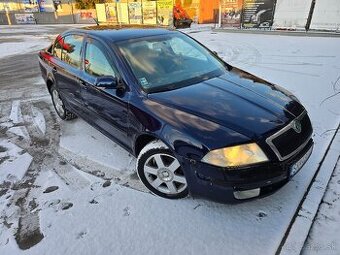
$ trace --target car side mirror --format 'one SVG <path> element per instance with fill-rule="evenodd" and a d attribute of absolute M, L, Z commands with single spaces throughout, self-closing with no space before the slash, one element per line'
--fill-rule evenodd
<path fill-rule="evenodd" d="M 101 76 L 96 79 L 95 86 L 101 88 L 112 89 L 116 89 L 118 84 L 117 79 L 115 77 L 111 76 Z"/>

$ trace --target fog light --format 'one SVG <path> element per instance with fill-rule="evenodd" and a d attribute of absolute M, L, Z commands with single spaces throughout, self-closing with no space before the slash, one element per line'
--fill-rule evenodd
<path fill-rule="evenodd" d="M 236 191 L 234 192 L 234 196 L 235 198 L 240 200 L 253 198 L 259 196 L 260 194 L 260 188 L 255 189 L 242 191 Z"/>

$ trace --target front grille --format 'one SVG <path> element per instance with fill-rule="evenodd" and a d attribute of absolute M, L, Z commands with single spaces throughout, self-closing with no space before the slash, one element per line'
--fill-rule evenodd
<path fill-rule="evenodd" d="M 284 160 L 292 156 L 301 150 L 309 140 L 312 134 L 312 126 L 309 118 L 305 110 L 301 115 L 284 128 L 273 135 L 266 140 L 280 160 Z M 297 132 L 293 127 L 295 121 L 299 121 L 301 124 L 301 132 Z"/>

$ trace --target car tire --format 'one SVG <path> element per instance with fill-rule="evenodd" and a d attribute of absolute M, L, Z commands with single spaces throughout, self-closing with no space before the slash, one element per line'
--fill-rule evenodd
<path fill-rule="evenodd" d="M 139 154 L 137 161 L 137 173 L 144 186 L 154 194 L 161 197 L 169 199 L 178 199 L 186 197 L 188 194 L 187 182 L 179 162 L 165 144 L 159 140 L 155 140 L 146 145 Z"/>
<path fill-rule="evenodd" d="M 64 104 L 63 100 L 62 100 L 56 87 L 53 85 L 50 90 L 53 104 L 54 108 L 58 115 L 62 120 L 67 120 L 65 121 L 71 120 L 77 118 L 77 116 L 73 113 L 71 111 L 67 110 Z"/>

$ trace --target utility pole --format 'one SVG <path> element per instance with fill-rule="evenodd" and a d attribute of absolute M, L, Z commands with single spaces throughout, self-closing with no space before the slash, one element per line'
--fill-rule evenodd
<path fill-rule="evenodd" d="M 74 15 L 73 4 L 73 0 L 72 0 L 68 2 L 71 6 L 71 12 L 73 24 L 77 23 L 75 21 Z"/>
<path fill-rule="evenodd" d="M 313 14 L 314 12 L 315 4 L 315 0 L 312 0 L 312 1 L 309 14 L 307 20 L 305 28 L 305 29 L 307 32 L 310 28 L 311 23 Z"/>
<path fill-rule="evenodd" d="M 172 0 L 172 4 L 171 15 L 171 21 L 170 19 L 171 24 L 169 24 L 172 29 L 175 29 L 174 22 L 174 12 L 175 0 Z"/>
<path fill-rule="evenodd" d="M 38 10 L 39 13 L 42 12 L 41 9 L 42 8 L 41 5 L 41 0 L 37 0 Z"/>
<path fill-rule="evenodd" d="M 218 28 L 221 28 L 222 24 L 222 0 L 220 0 L 219 3 L 219 9 L 218 24 Z"/>
<path fill-rule="evenodd" d="M 6 15 L 8 23 L 8 25 L 12 25 L 11 20 L 9 14 L 9 7 L 7 3 L 4 7 L 5 7 Z"/>

